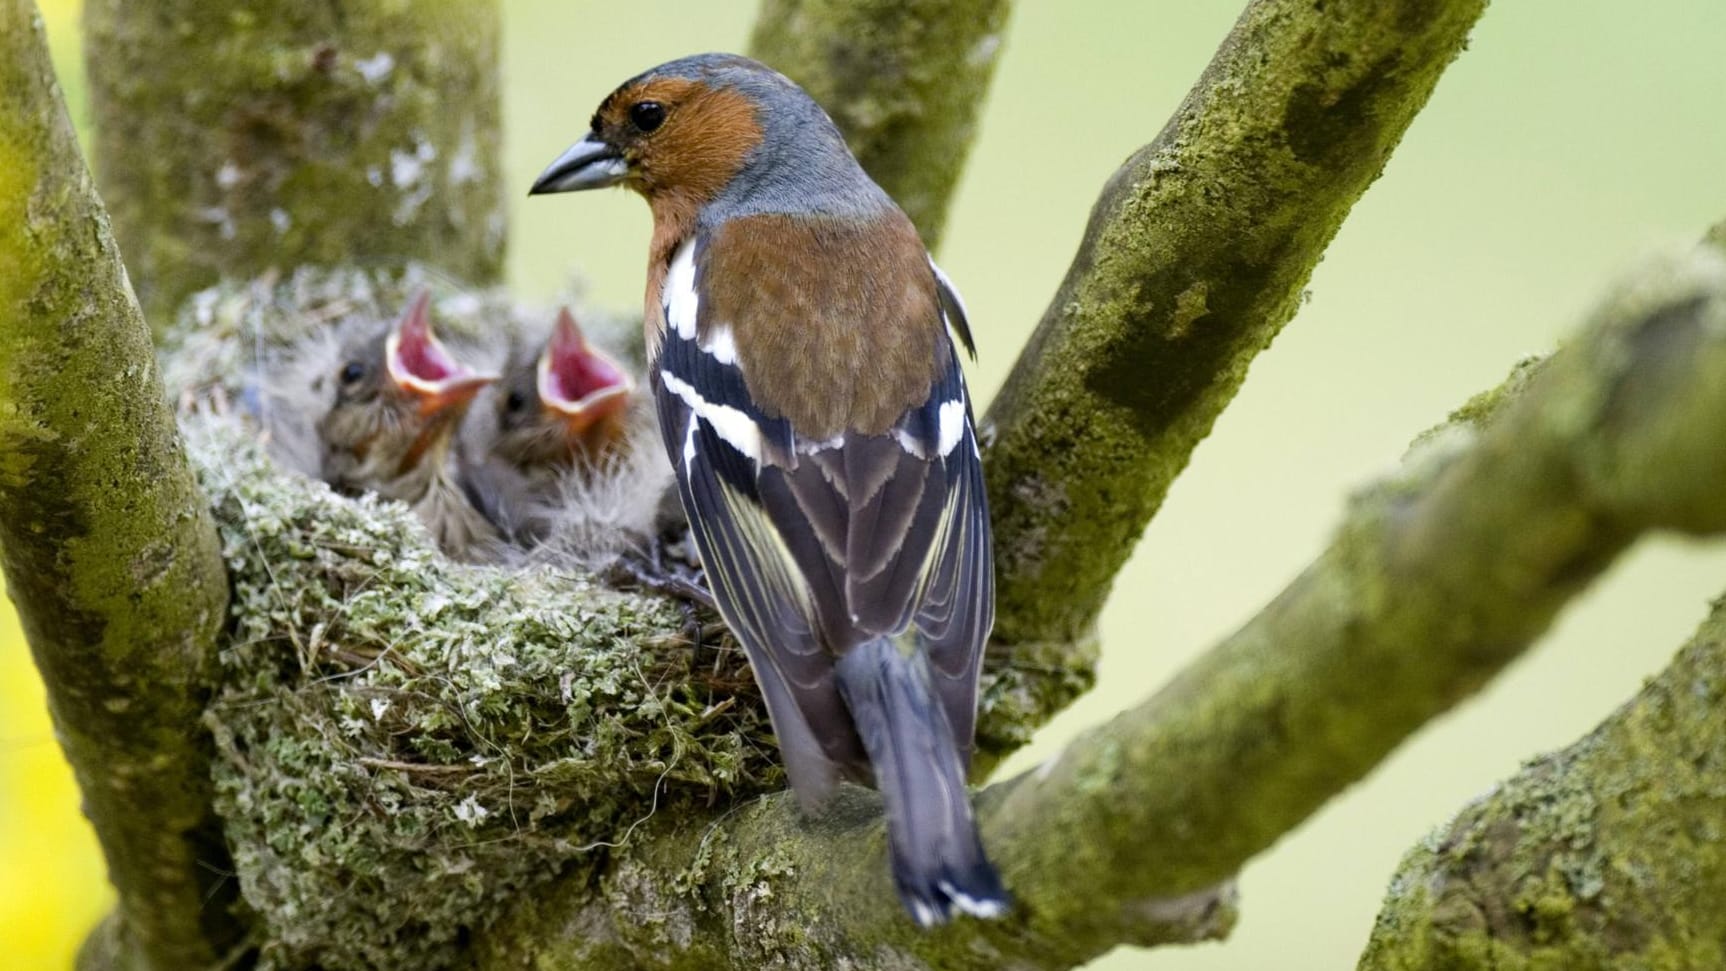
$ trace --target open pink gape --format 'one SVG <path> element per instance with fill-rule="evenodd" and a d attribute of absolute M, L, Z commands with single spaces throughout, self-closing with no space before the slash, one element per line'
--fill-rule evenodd
<path fill-rule="evenodd" d="M 570 424 L 585 427 L 600 419 L 616 413 L 624 407 L 633 388 L 633 380 L 618 364 L 602 352 L 588 345 L 575 320 L 567 309 L 561 309 L 552 336 L 539 362 L 538 389 L 542 403 L 548 408 L 561 413 Z"/>
<path fill-rule="evenodd" d="M 389 373 L 399 388 L 419 398 L 421 414 L 432 414 L 456 404 L 468 401 L 480 388 L 494 380 L 497 376 L 480 373 L 456 360 L 431 331 L 429 315 L 429 294 L 422 292 L 416 296 L 410 308 L 388 339 L 387 356 Z"/>

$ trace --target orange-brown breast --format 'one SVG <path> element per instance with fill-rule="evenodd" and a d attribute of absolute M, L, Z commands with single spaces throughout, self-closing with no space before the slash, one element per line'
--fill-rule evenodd
<path fill-rule="evenodd" d="M 894 209 L 870 221 L 813 216 L 765 215 L 729 220 L 700 252 L 700 335 L 722 326 L 732 329 L 748 391 L 768 415 L 788 418 L 803 436 L 821 440 L 851 429 L 868 434 L 884 434 L 907 409 L 923 403 L 951 351 L 943 336 L 933 275 L 917 231 L 902 213 Z"/>

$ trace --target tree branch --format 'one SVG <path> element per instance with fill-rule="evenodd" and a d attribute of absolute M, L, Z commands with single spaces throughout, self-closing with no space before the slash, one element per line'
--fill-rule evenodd
<path fill-rule="evenodd" d="M 1590 735 L 1561 752 L 1542 757 L 1475 802 L 1404 857 L 1359 966 L 1363 971 L 1519 971 L 1545 968 L 1590 969 L 1641 967 L 1711 968 L 1726 965 L 1726 858 L 1720 821 L 1726 818 L 1726 676 L 1726 601 L 1721 602 L 1670 666 Z"/>
<path fill-rule="evenodd" d="M 1115 575 L 1188 458 L 1241 383 L 1251 360 L 1295 313 L 1309 274 L 1355 201 L 1375 178 L 1484 7 L 1484 0 L 1299 0 L 1258 0 L 1250 4 L 1172 121 L 1116 173 L 1102 193 L 1068 274 L 986 418 L 995 438 L 985 457 L 997 538 L 998 614 L 996 634 L 1009 668 L 1018 652 L 1078 642 L 1083 652 Z"/>
<path fill-rule="evenodd" d="M 497 0 L 313 3 L 284 0 L 242 4 L 184 0 L 93 0 L 85 7 L 85 50 L 95 122 L 94 154 L 100 182 L 133 276 L 151 319 L 165 322 L 186 295 L 223 277 L 246 279 L 273 267 L 289 270 L 305 264 L 395 265 L 410 258 L 432 262 L 474 285 L 490 283 L 501 275 L 505 245 L 498 75 L 499 13 Z M 198 57 L 184 56 L 188 37 L 199 38 Z"/>
<path fill-rule="evenodd" d="M 1331 548 L 1264 611 L 1146 702 L 1083 736 L 1042 768 L 984 790 L 977 803 L 985 840 L 1020 902 L 1017 917 L 1002 923 L 965 922 L 935 934 L 917 934 L 897 911 L 881 862 L 883 835 L 874 798 L 857 792 L 820 824 L 801 824 L 792 801 L 777 796 L 715 821 L 681 819 L 615 856 L 601 884 L 569 880 L 504 919 L 480 945 L 492 968 L 530 956 L 549 968 L 625 966 L 630 961 L 722 967 L 999 967 L 1068 967 L 1119 944 L 1183 940 L 1227 930 L 1232 873 L 1386 756 L 1410 732 L 1480 687 L 1543 631 L 1560 608 L 1645 530 L 1725 531 L 1726 428 L 1726 263 L 1708 250 L 1654 266 L 1607 301 L 1578 340 L 1545 363 L 1529 363 L 1418 441 L 1399 475 L 1359 496 Z"/>
<path fill-rule="evenodd" d="M 148 331 L 131 293 L 109 227 L 81 158 L 51 68 L 40 20 L 28 0 L 0 0 L 0 223 L 9 228 L 0 238 L 0 559 L 27 638 L 47 686 L 58 737 L 74 769 L 119 895 L 118 919 L 105 936 L 130 967 L 170 969 L 205 967 L 226 951 L 240 931 L 226 908 L 235 892 L 222 875 L 228 861 L 211 807 L 208 740 L 198 727 L 228 592 L 212 525 L 192 479 L 158 377 Z"/>
<path fill-rule="evenodd" d="M 976 121 L 997 62 L 1010 0 L 768 0 L 762 5 L 750 44 L 750 53 L 796 80 L 828 110 L 865 169 L 906 209 L 931 251 L 939 246 L 951 197 L 975 136 Z"/>
<path fill-rule="evenodd" d="M 1668 668 L 1590 734 L 1563 751 L 1543 756 L 1475 802 L 1403 858 L 1359 967 L 1364 971 L 1443 969 L 1601 968 L 1660 963 L 1683 967 L 1713 967 L 1726 960 L 1719 902 L 1726 893 L 1726 861 L 1715 823 L 1725 817 L 1726 737 L 1718 714 L 1726 704 L 1726 600 L 1721 600 Z M 1642 344 L 1678 367 L 1697 343 L 1721 339 L 1695 329 L 1726 326 L 1726 262 L 1708 259 L 1706 247 L 1726 256 L 1726 221 L 1705 235 L 1703 253 L 1690 265 L 1674 263 L 1658 271 L 1691 283 L 1696 296 L 1673 304 L 1672 318 L 1642 337 Z M 1676 527 L 1693 532 L 1720 529 L 1720 519 L 1694 500 L 1670 504 Z M 1614 464 L 1661 460 L 1682 469 L 1692 456 L 1663 442 L 1655 452 L 1617 457 Z M 1656 371 L 1628 389 L 1635 402 L 1623 410 L 1671 407 L 1647 400 L 1666 391 L 1647 384 L 1669 377 Z M 1690 471 L 1699 486 L 1724 470 L 1704 456 Z M 1717 363 L 1703 374 L 1726 381 L 1726 368 Z"/>

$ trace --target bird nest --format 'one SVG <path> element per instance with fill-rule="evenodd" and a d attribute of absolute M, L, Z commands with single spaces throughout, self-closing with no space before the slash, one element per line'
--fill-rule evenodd
<path fill-rule="evenodd" d="M 194 467 L 214 511 L 232 586 L 231 618 L 221 653 L 222 682 L 205 716 L 216 745 L 217 802 L 245 902 L 263 918 L 262 966 L 439 967 L 457 960 L 465 933 L 488 922 L 526 887 L 580 867 L 596 867 L 651 814 L 726 803 L 784 785 L 771 731 L 743 658 L 712 616 L 656 594 L 615 589 L 595 576 L 552 558 L 509 567 L 456 564 L 439 553 L 419 521 L 401 504 L 344 496 L 277 463 L 243 405 L 250 365 L 353 314 L 391 318 L 425 278 L 341 270 L 206 291 L 190 302 L 163 362 L 170 388 L 182 389 L 183 426 Z M 498 294 L 443 289 L 438 325 L 460 334 L 515 328 L 524 317 Z"/>

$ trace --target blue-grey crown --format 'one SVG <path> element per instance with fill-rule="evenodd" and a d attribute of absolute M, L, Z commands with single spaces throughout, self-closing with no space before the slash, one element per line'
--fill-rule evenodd
<path fill-rule="evenodd" d="M 864 216 L 878 212 L 892 201 L 860 168 L 828 114 L 800 86 L 763 63 L 736 54 L 705 53 L 668 62 L 643 73 L 630 83 L 671 76 L 738 91 L 756 104 L 764 136 L 739 175 L 703 215 L 701 222 L 714 222 L 736 216 L 770 212 L 823 213 Z"/>

